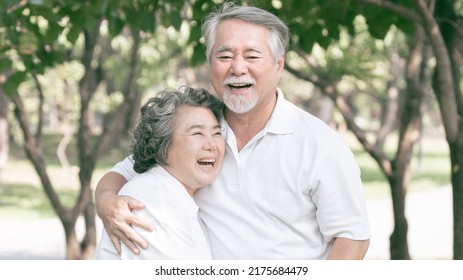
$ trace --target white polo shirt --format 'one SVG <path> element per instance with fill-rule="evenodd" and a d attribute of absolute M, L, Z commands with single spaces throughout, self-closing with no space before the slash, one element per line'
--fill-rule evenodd
<path fill-rule="evenodd" d="M 352 153 L 340 135 L 339 135 L 320 120 L 285 100 L 282 93 L 278 89 L 278 100 L 272 116 L 264 129 L 260 132 L 238 153 L 235 135 L 225 121 L 222 122 L 223 132 L 227 143 L 225 157 L 221 171 L 212 185 L 198 190 L 195 194 L 195 198 L 200 208 L 200 215 L 208 231 L 214 259 L 325 259 L 329 252 L 331 242 L 334 237 L 344 237 L 356 240 L 370 239 L 370 231 L 359 168 Z M 128 159 L 116 165 L 113 169 L 129 179 L 133 170 Z"/>
<path fill-rule="evenodd" d="M 155 229 L 152 233 L 134 225 L 134 229 L 148 242 L 148 249 L 142 250 L 139 255 L 135 255 L 128 247 L 122 244 L 120 257 L 108 237 L 108 233 L 104 230 L 96 252 L 96 259 L 183 259 L 187 260 L 196 259 L 212 259 L 210 244 L 204 226 L 198 214 L 199 209 L 196 203 L 177 179 L 159 165 L 141 174 L 137 175 L 120 189 L 119 195 L 127 195 L 139 200 L 145 204 L 145 208 L 134 212 L 149 219 L 155 225 Z"/>

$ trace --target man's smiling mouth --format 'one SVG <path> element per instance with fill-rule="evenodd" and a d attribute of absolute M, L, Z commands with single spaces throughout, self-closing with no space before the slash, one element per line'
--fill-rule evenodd
<path fill-rule="evenodd" d="M 254 84 L 248 83 L 235 83 L 231 84 L 227 84 L 227 86 L 233 89 L 243 89 L 251 87 Z"/>

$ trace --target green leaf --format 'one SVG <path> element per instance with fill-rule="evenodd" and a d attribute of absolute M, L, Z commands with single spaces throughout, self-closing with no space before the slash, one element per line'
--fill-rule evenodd
<path fill-rule="evenodd" d="M 65 58 L 65 53 L 57 50 L 47 50 L 43 48 L 36 53 L 38 58 L 40 59 L 43 65 L 48 66 L 52 66 L 63 62 Z"/>
<path fill-rule="evenodd" d="M 406 34 L 410 36 L 413 36 L 415 33 L 416 27 L 415 23 L 410 20 L 401 18 L 400 17 L 396 24 L 399 29 L 400 29 Z"/>
<path fill-rule="evenodd" d="M 302 34 L 299 36 L 299 40 L 298 43 L 301 49 L 303 49 L 305 52 L 310 53 L 312 50 L 314 43 L 314 42 L 312 39 L 313 34 Z"/>
<path fill-rule="evenodd" d="M 73 22 L 73 25 L 69 30 L 67 34 L 67 38 L 69 42 L 74 43 L 75 43 L 82 31 L 81 26 L 75 25 Z"/>
<path fill-rule="evenodd" d="M 3 88 L 5 92 L 8 97 L 13 97 L 17 92 L 19 85 L 26 80 L 27 76 L 27 73 L 19 71 L 12 74 L 4 84 L 3 83 Z"/>
<path fill-rule="evenodd" d="M 205 60 L 206 59 L 205 52 L 205 46 L 204 48 L 203 44 L 197 43 L 193 48 L 193 53 L 190 62 L 192 67 L 202 64 Z"/>
<path fill-rule="evenodd" d="M 171 19 L 171 23 L 173 27 L 177 30 L 181 30 L 180 29 L 182 23 L 182 19 L 178 11 L 176 10 L 170 14 Z"/>
<path fill-rule="evenodd" d="M 58 24 L 56 23 L 49 23 L 49 26 L 47 32 L 43 38 L 44 42 L 44 43 L 48 43 L 50 44 L 54 43 L 62 32 L 64 28 Z"/>
<path fill-rule="evenodd" d="M 10 59 L 6 58 L 0 60 L 0 72 L 4 72 L 6 70 L 10 70 L 12 67 L 12 61 Z"/>
<path fill-rule="evenodd" d="M 197 42 L 199 41 L 202 35 L 201 32 L 201 27 L 197 24 L 196 23 L 194 24 L 190 23 L 190 34 L 189 38 L 188 43 Z"/>
<path fill-rule="evenodd" d="M 32 32 L 24 32 L 26 33 L 22 33 L 19 37 L 19 51 L 24 54 L 31 54 L 37 51 L 38 47 L 39 41 L 35 34 Z"/>
<path fill-rule="evenodd" d="M 120 34 L 124 26 L 124 21 L 118 18 L 109 18 L 108 22 L 109 30 L 112 36 L 114 37 Z"/>
<path fill-rule="evenodd" d="M 388 32 L 391 25 L 391 22 L 387 22 L 381 19 L 367 19 L 368 27 L 370 34 L 374 37 L 378 39 L 384 39 Z"/>
<path fill-rule="evenodd" d="M 141 14 L 138 23 L 139 21 L 139 26 L 137 27 L 146 32 L 149 32 L 154 33 L 155 29 L 155 20 L 154 13 L 150 12 L 145 12 Z"/>
<path fill-rule="evenodd" d="M 168 13 L 164 10 L 161 13 L 161 24 L 166 27 L 169 27 L 171 24 L 171 18 Z"/>

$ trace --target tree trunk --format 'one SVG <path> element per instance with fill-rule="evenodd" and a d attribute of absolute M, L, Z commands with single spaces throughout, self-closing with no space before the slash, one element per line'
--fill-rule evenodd
<path fill-rule="evenodd" d="M 410 258 L 408 247 L 408 224 L 407 220 L 405 216 L 405 205 L 406 191 L 405 187 L 403 183 L 403 176 L 396 174 L 393 178 L 389 180 L 391 190 L 392 204 L 393 208 L 394 226 L 393 231 L 390 237 L 390 256 L 391 260 L 409 260 Z M 396 164 L 393 164 L 396 171 L 397 171 Z"/>
<path fill-rule="evenodd" d="M 8 159 L 9 149 L 9 133 L 8 116 L 8 112 L 9 104 L 8 100 L 4 94 L 2 89 L 0 86 L 0 205 L 2 205 L 3 197 L 3 183 L 2 185 L 3 173 Z"/>
<path fill-rule="evenodd" d="M 70 223 L 62 222 L 65 233 L 66 253 L 66 259 L 69 260 L 79 260 L 81 255 L 81 252 L 75 229 L 75 223 Z"/>
<path fill-rule="evenodd" d="M 45 192 L 47 195 L 55 212 L 58 216 L 64 228 L 66 240 L 66 258 L 71 259 L 80 259 L 83 254 L 76 236 L 75 229 L 77 219 L 79 215 L 83 210 L 84 206 L 88 205 L 88 201 L 92 199 L 91 195 L 91 191 L 89 186 L 81 192 L 79 197 L 74 207 L 69 209 L 63 206 L 52 184 L 46 169 L 45 161 L 41 147 L 37 143 L 37 139 L 31 131 L 28 119 L 21 99 L 18 93 L 12 99 L 15 106 L 14 112 L 24 136 L 24 149 L 28 158 L 34 167 L 39 177 Z"/>
<path fill-rule="evenodd" d="M 90 192 L 85 192 L 86 198 L 88 202 L 86 206 L 83 211 L 84 225 L 84 236 L 81 242 L 78 240 L 76 232 L 77 219 L 73 218 L 67 219 L 62 222 L 65 233 L 66 243 L 66 259 L 71 260 L 85 260 L 92 259 L 95 251 L 96 245 L 96 232 L 95 213 L 93 201 L 90 196 Z M 75 211 L 71 216 L 76 218 Z"/>
<path fill-rule="evenodd" d="M 453 195 L 453 213 L 454 235 L 453 242 L 454 260 L 463 260 L 463 191 L 463 136 L 461 133 L 457 144 L 450 145 L 451 165 L 452 169 L 451 172 L 451 176 Z M 463 124 L 460 124 L 460 131 L 463 131 Z"/>
<path fill-rule="evenodd" d="M 463 260 L 463 123 L 462 119 L 463 113 L 463 102 L 462 98 L 463 94 L 460 84 L 461 76 L 461 70 L 463 66 L 463 29 L 460 28 L 463 26 L 463 20 L 460 16 L 459 25 L 460 27 L 459 32 L 453 28 L 449 39 L 444 37 L 449 49 L 452 58 L 451 62 L 456 101 L 458 105 L 458 133 L 455 144 L 449 143 L 451 158 L 451 176 L 453 196 L 453 212 L 454 234 L 453 242 L 454 258 L 456 260 Z"/>
<path fill-rule="evenodd" d="M 461 77 L 460 70 L 463 64 L 463 51 L 461 21 L 458 17 L 455 10 L 455 1 L 449 0 L 436 1 L 435 12 L 428 8 L 423 0 L 415 0 L 432 46 L 436 59 L 436 68 L 433 79 L 433 86 L 439 105 L 450 153 L 451 169 L 451 177 L 453 197 L 453 212 L 454 234 L 453 243 L 454 259 L 459 260 L 463 260 L 463 165 L 463 106 L 462 93 L 459 82 Z"/>
<path fill-rule="evenodd" d="M 96 248 L 97 241 L 95 216 L 96 216 L 95 206 L 92 199 L 89 198 L 89 202 L 84 210 L 85 228 L 85 235 L 81 243 L 82 255 L 82 259 L 92 259 L 94 255 Z"/>

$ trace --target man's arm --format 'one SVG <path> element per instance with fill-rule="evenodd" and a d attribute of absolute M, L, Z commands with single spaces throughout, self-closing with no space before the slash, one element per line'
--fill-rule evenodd
<path fill-rule="evenodd" d="M 365 240 L 353 240 L 345 238 L 339 237 L 334 240 L 334 244 L 327 258 L 329 260 L 362 260 L 365 256 L 369 246 L 369 239 Z"/>
<path fill-rule="evenodd" d="M 100 217 L 109 236 L 118 253 L 121 254 L 121 241 L 136 254 L 140 253 L 137 245 L 145 249 L 147 248 L 147 243 L 130 225 L 137 225 L 149 231 L 153 231 L 153 226 L 147 220 L 140 216 L 133 214 L 131 211 L 135 209 L 144 209 L 144 204 L 134 199 L 127 196 L 117 196 L 118 192 L 127 181 L 122 175 L 112 171 L 105 174 L 100 180 L 97 185 L 95 192 L 96 208 L 98 216 Z"/>

